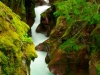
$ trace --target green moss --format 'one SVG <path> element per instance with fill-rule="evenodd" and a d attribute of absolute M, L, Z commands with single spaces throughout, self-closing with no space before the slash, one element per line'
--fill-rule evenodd
<path fill-rule="evenodd" d="M 99 60 L 96 66 L 96 75 L 100 75 L 100 62 Z"/>
<path fill-rule="evenodd" d="M 23 71 L 24 72 L 26 72 L 29 70 L 26 68 L 29 68 L 29 66 L 24 66 L 26 67 L 21 68 L 23 63 L 22 62 L 23 58 L 24 58 L 29 61 L 32 60 L 32 59 L 37 57 L 37 55 L 35 51 L 34 45 L 31 38 L 29 36 L 28 38 L 27 32 L 29 30 L 29 26 L 25 23 L 22 20 L 21 22 L 21 18 L 19 16 L 12 12 L 12 10 L 7 7 L 1 2 L 0 3 L 0 64 L 2 72 L 1 70 L 0 75 L 24 75 Z M 25 58 L 25 51 L 26 53 L 27 56 Z M 25 36 L 26 34 L 27 36 Z"/>
<path fill-rule="evenodd" d="M 30 44 L 24 43 L 24 44 L 22 48 L 23 51 L 24 49 L 24 53 L 26 57 L 27 55 L 29 60 L 31 60 L 33 57 L 37 57 L 37 55 L 34 48 L 33 49 L 34 45 L 32 43 Z"/>
<path fill-rule="evenodd" d="M 5 64 L 8 60 L 8 58 L 4 53 L 0 51 L 0 63 Z"/>

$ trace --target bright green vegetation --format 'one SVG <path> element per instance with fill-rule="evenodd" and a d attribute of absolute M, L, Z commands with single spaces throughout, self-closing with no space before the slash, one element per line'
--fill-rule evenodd
<path fill-rule="evenodd" d="M 71 39 L 69 39 L 63 44 L 62 45 L 60 48 L 64 48 L 63 46 L 70 43 L 71 44 L 70 46 L 74 45 L 73 46 L 77 45 L 75 44 L 74 44 L 82 35 L 81 33 L 83 29 L 87 27 L 87 25 L 90 29 L 92 27 L 90 26 L 96 25 L 96 28 L 89 34 L 99 41 L 98 39 L 99 37 L 99 33 L 97 34 L 96 30 L 100 28 L 99 23 L 100 25 L 100 17 L 99 8 L 100 10 L 99 4 L 95 2 L 96 3 L 86 2 L 86 0 L 63 0 L 65 1 L 55 2 L 54 6 L 55 4 L 56 6 L 56 12 L 54 12 L 54 15 L 59 18 L 59 16 L 65 16 L 66 18 L 67 24 L 67 28 L 65 32 L 62 37 L 68 37 L 72 29 L 72 27 L 76 27 L 74 26 L 78 27 L 76 28 L 77 30 L 75 34 L 73 35 L 72 35 Z M 94 36 L 95 32 L 97 35 Z M 71 42 L 72 40 L 72 44 Z"/>
<path fill-rule="evenodd" d="M 95 66 L 97 70 L 97 75 L 100 75 L 100 62 L 99 57 L 100 49 L 100 4 L 97 3 L 96 0 L 93 1 L 95 2 L 88 2 L 85 0 L 64 0 L 62 1 L 58 1 L 53 4 L 56 6 L 56 11 L 54 13 L 55 16 L 59 18 L 59 17 L 64 16 L 66 17 L 67 27 L 65 32 L 61 38 L 67 37 L 65 38 L 67 38 L 65 42 L 63 42 L 61 46 L 59 48 L 63 50 L 65 52 L 67 52 L 76 51 L 76 52 L 80 50 L 85 49 L 89 52 L 90 52 L 90 60 Z M 58 21 L 57 19 L 57 23 L 59 23 Z M 99 52 L 98 54 L 95 53 Z M 95 61 L 92 61 L 93 59 Z M 52 32 L 53 34 L 53 31 Z M 91 65 L 90 66 L 91 68 Z"/>
<path fill-rule="evenodd" d="M 37 57 L 37 55 L 35 51 L 34 45 L 31 38 L 29 36 L 28 38 L 27 32 L 29 28 L 29 26 L 27 24 L 20 20 L 21 18 L 19 16 L 12 12 L 12 10 L 10 9 L 1 2 L 0 3 L 0 75 L 26 75 L 24 74 L 28 72 L 29 66 L 26 66 L 29 65 L 27 62 L 29 62 L 33 59 Z M 23 58 L 24 59 L 26 60 L 26 65 L 24 65 L 22 62 Z"/>
<path fill-rule="evenodd" d="M 86 0 L 66 0 L 68 1 L 63 1 L 55 3 L 54 5 L 56 5 L 57 9 L 56 13 L 55 11 L 54 14 L 54 15 L 58 17 L 59 16 L 65 16 L 66 18 L 66 20 L 68 24 L 69 26 L 70 24 L 69 28 L 71 28 L 72 24 L 73 24 L 77 21 L 84 21 L 89 23 L 90 24 L 96 24 L 100 23 L 100 19 L 99 8 L 99 4 L 96 3 L 86 2 Z M 67 30 L 63 36 L 66 36 L 68 31 Z"/>
<path fill-rule="evenodd" d="M 68 1 L 63 1 L 53 4 L 57 6 L 57 11 L 53 14 L 56 16 L 66 16 L 66 21 L 67 19 L 68 24 L 71 24 L 78 20 L 82 21 L 83 20 L 87 21 L 91 24 L 98 23 L 100 23 L 100 19 L 99 8 L 99 4 L 96 3 L 86 2 L 86 0 L 66 0 Z"/>

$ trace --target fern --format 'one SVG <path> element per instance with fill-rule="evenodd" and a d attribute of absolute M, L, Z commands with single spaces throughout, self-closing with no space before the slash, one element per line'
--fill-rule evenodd
<path fill-rule="evenodd" d="M 84 44 L 80 44 L 80 45 L 76 43 L 77 41 L 77 39 L 69 38 L 71 39 L 66 40 L 59 48 L 63 50 L 64 51 L 65 51 L 69 52 L 75 50 L 73 51 L 77 51 L 82 48 L 86 46 Z"/>
<path fill-rule="evenodd" d="M 99 11 L 99 5 L 95 3 L 96 4 L 89 3 L 91 2 L 86 2 L 86 0 L 66 0 L 68 1 L 63 1 L 55 3 L 54 5 L 55 5 L 57 9 L 55 13 L 54 11 L 54 15 L 57 17 L 60 16 L 66 16 L 66 19 L 68 23 L 74 23 L 74 21 L 79 20 L 84 20 L 90 23 L 91 24 L 100 23 L 100 15 L 98 11 Z"/>

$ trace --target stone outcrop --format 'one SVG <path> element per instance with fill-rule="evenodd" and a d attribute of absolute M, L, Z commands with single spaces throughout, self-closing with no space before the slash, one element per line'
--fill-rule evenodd
<path fill-rule="evenodd" d="M 21 20 L 21 19 L 18 15 L 13 12 L 12 11 L 10 8 L 5 5 L 0 1 L 0 75 L 30 75 L 30 61 L 35 59 L 37 56 L 37 55 L 35 51 L 34 45 L 31 38 L 29 36 L 28 38 L 27 31 L 29 30 L 29 26 L 27 24 L 22 21 Z"/>
<path fill-rule="evenodd" d="M 56 18 L 53 14 L 55 10 L 55 7 L 53 6 L 51 6 L 48 10 L 41 14 L 41 21 L 39 25 L 36 30 L 36 32 L 41 33 L 45 33 L 46 36 L 49 36 L 51 31 L 56 24 Z"/>

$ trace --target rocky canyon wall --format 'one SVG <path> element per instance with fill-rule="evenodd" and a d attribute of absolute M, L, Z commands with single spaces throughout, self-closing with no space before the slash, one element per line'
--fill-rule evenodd
<path fill-rule="evenodd" d="M 75 16 L 75 14 L 78 15 L 78 10 L 80 10 L 80 9 L 73 11 L 76 8 L 72 7 L 74 8 L 71 7 L 73 10 L 66 15 L 67 5 L 66 5 L 68 1 L 71 2 L 71 0 L 65 1 L 67 0 L 55 0 L 57 1 L 50 0 L 51 8 L 46 12 L 42 14 L 41 24 L 40 25 L 37 30 L 37 32 L 42 32 L 40 33 L 46 32 L 46 35 L 50 37 L 49 39 L 42 43 L 35 48 L 41 51 L 45 51 L 47 52 L 47 56 L 46 56 L 45 60 L 48 65 L 49 70 L 55 75 L 100 75 L 100 58 L 99 60 L 100 53 L 99 49 L 100 45 L 99 46 L 100 39 L 99 41 L 100 33 L 100 22 L 99 18 L 97 21 L 97 17 L 95 15 L 95 14 L 97 15 L 99 16 L 100 14 L 99 9 L 99 1 L 97 0 L 86 0 L 89 2 L 86 2 L 88 7 L 90 7 L 91 10 L 91 12 L 86 11 L 86 8 L 84 11 L 85 11 L 89 14 L 92 12 L 92 18 L 91 15 L 90 15 L 85 16 L 85 20 L 80 17 L 84 15 L 83 13 L 79 16 Z M 95 9 L 93 8 L 95 4 L 97 5 L 97 9 L 94 15 L 93 13 Z M 82 10 L 82 7 L 86 7 L 84 5 L 81 7 L 80 7 L 83 3 L 79 6 Z M 69 23 L 69 21 L 72 19 L 74 20 Z M 95 16 L 95 21 L 93 22 L 94 19 L 93 16 Z M 57 7 L 57 2 L 60 5 L 58 6 Z M 86 18 L 87 16 L 89 17 L 86 20 Z M 91 7 L 89 6 L 88 6 L 90 3 Z M 45 26 L 45 30 L 43 29 Z M 55 13 L 56 15 L 56 16 L 54 15 Z M 70 19 L 70 20 L 66 20 L 69 19 Z M 69 18 L 71 17 L 71 19 Z M 93 23 L 91 23 L 92 21 Z M 90 11 L 89 9 L 88 10 Z"/>

